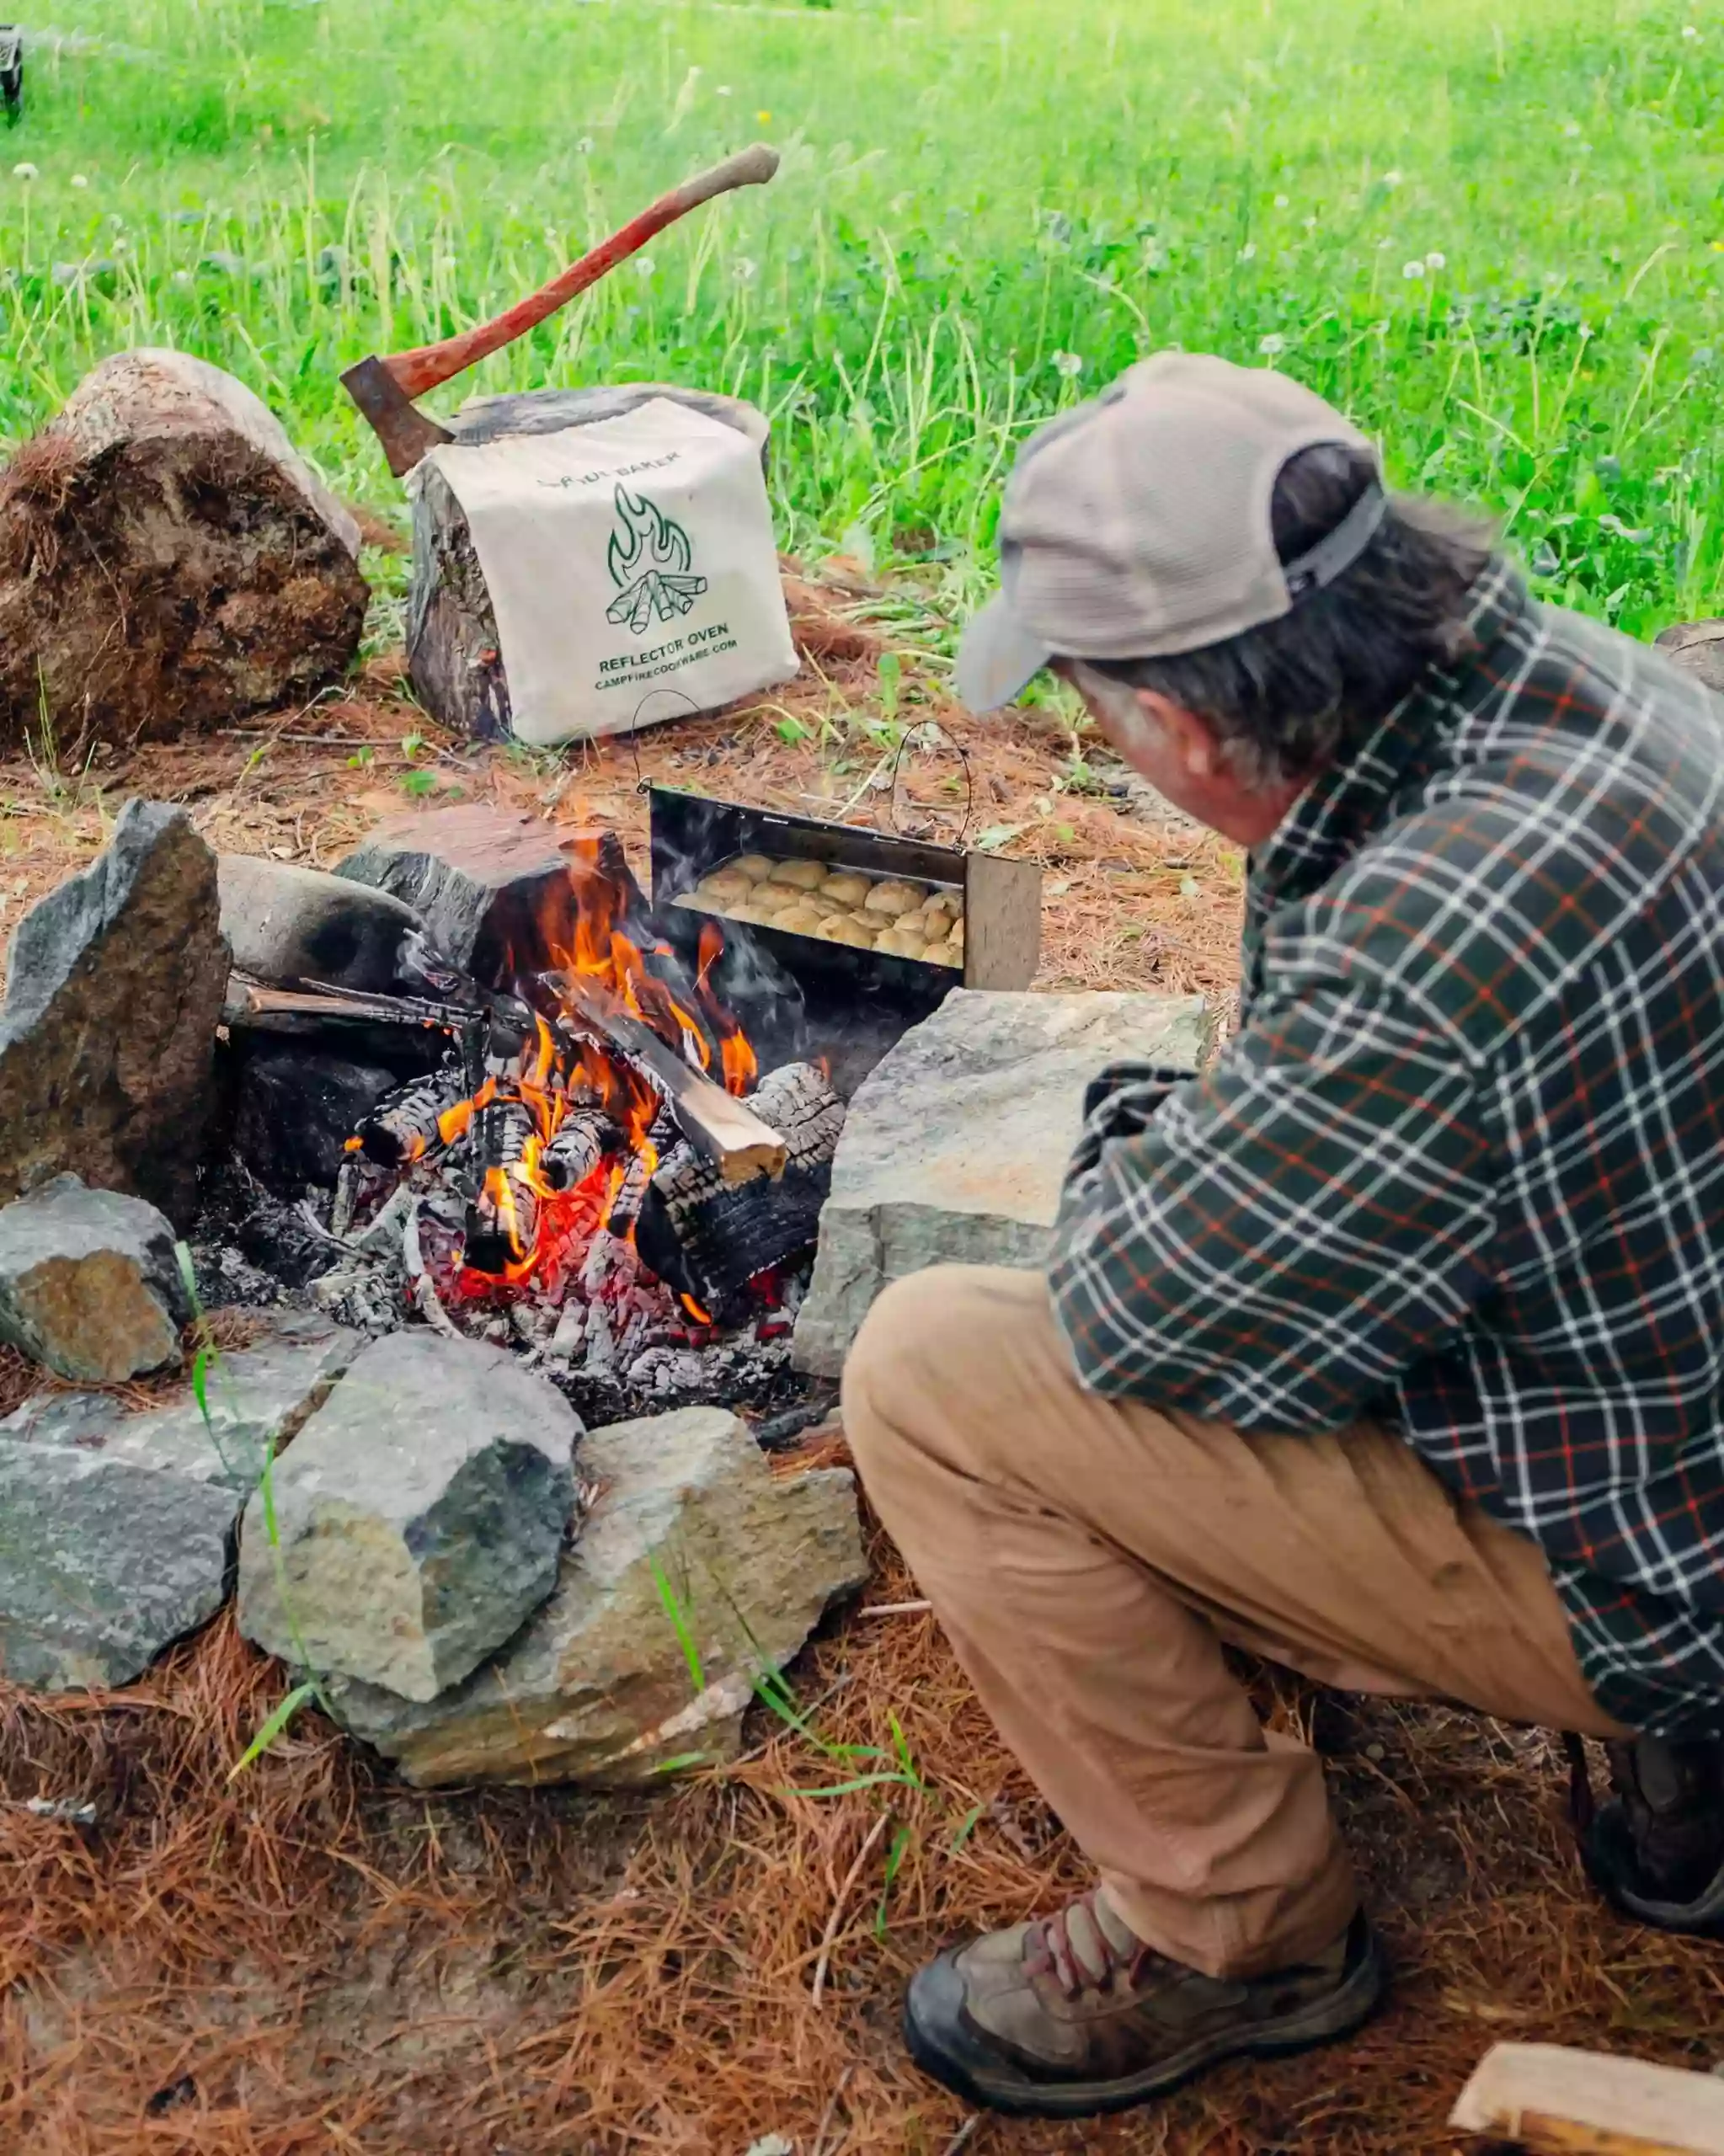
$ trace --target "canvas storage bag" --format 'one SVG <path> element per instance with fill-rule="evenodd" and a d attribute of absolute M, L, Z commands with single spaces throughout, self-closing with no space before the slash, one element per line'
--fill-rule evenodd
<path fill-rule="evenodd" d="M 665 398 L 654 398 L 624 416 L 543 435 L 506 436 L 483 445 L 439 446 L 430 456 L 462 505 L 493 605 L 516 738 L 537 745 L 610 735 L 719 707 L 791 678 L 797 673 L 759 448 L 740 430 Z"/>

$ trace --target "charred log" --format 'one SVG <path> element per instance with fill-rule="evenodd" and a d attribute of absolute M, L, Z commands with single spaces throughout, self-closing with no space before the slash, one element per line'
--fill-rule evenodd
<path fill-rule="evenodd" d="M 359 1148 L 367 1160 L 387 1168 L 401 1168 L 414 1161 L 435 1157 L 446 1148 L 440 1119 L 460 1102 L 465 1091 L 460 1070 L 447 1065 L 392 1092 L 357 1124 Z"/>
<path fill-rule="evenodd" d="M 577 1106 L 572 1108 L 546 1146 L 540 1160 L 540 1171 L 544 1182 L 552 1189 L 562 1191 L 576 1188 L 593 1174 L 606 1155 L 621 1149 L 622 1136 L 600 1107 Z"/>
<path fill-rule="evenodd" d="M 472 1271 L 499 1276 L 531 1251 L 536 1240 L 538 1200 L 520 1174 L 529 1144 L 536 1135 L 536 1123 L 531 1111 L 518 1101 L 494 1102 L 474 1114 L 469 1140 L 479 1187 L 466 1215 L 465 1262 Z"/>
<path fill-rule="evenodd" d="M 781 1178 L 736 1184 L 726 1181 L 720 1164 L 683 1142 L 669 1153 L 644 1195 L 637 1225 L 637 1246 L 645 1263 L 672 1286 L 716 1315 L 722 1315 L 751 1278 L 799 1257 L 816 1241 L 820 1211 L 830 1190 L 832 1161 L 845 1117 L 844 1104 L 823 1074 L 812 1065 L 793 1063 L 768 1074 L 749 1103 L 782 1135 L 787 1161 Z"/>

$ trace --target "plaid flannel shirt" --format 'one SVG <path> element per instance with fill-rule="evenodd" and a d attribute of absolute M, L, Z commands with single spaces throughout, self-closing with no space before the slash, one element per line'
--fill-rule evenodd
<path fill-rule="evenodd" d="M 1085 1385 L 1268 1431 L 1317 1433 L 1369 1413 L 1396 1427 L 1449 1486 L 1540 1544 L 1568 1614 L 1584 1674 L 1604 1706 L 1628 1726 L 1668 1734 L 1724 1733 L 1724 703 L 1645 648 L 1584 619 L 1531 603 L 1515 570 L 1497 559 L 1474 587 L 1466 648 L 1449 668 L 1430 670 L 1350 758 L 1312 783 L 1250 867 L 1240 1030 L 1200 1077 L 1120 1067 L 1097 1081 L 1065 1193 L 1049 1277 L 1058 1318 Z"/>

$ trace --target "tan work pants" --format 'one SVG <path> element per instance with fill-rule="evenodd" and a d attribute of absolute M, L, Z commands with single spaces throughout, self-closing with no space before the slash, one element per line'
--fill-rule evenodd
<path fill-rule="evenodd" d="M 1355 1909 L 1357 1890 L 1329 1813 L 1320 1760 L 1290 1737 L 1265 1731 L 1223 1658 L 1225 1641 L 1344 1689 L 1455 1700 L 1506 1721 L 1620 1735 L 1583 1681 L 1543 1558 L 1535 1544 L 1453 1497 L 1395 1434 L 1367 1424 L 1328 1438 L 1246 1437 L 1229 1426 L 1087 1395 L 1077 1383 L 1039 1275 L 950 1266 L 897 1282 L 875 1305 L 851 1353 L 843 1385 L 846 1427 L 864 1483 L 1006 1740 L 1088 1856 L 1134 1931 L 1161 1951 L 1212 1975 L 1245 1975 L 1295 1962 L 1336 1937 Z"/>

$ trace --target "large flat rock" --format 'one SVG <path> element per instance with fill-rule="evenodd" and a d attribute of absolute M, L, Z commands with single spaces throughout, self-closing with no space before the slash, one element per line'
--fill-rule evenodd
<path fill-rule="evenodd" d="M 107 1190 L 90 1190 L 78 1177 L 67 1173 L 0 1209 L 0 1336 L 61 1376 L 84 1384 L 117 1383 L 179 1362 L 179 1327 L 190 1309 L 178 1273 L 173 1227 L 156 1208 L 141 1199 Z"/>
<path fill-rule="evenodd" d="M 205 1621 L 222 1605 L 232 1573 L 234 1532 L 243 1497 L 255 1485 L 270 1448 L 288 1440 L 355 1350 L 357 1339 L 318 1319 L 280 1316 L 254 1346 L 218 1357 L 206 1374 L 204 1412 L 189 1383 L 179 1396 L 134 1415 L 109 1393 L 65 1391 L 38 1396 L 0 1424 L 0 1673 L 13 1681 L 56 1690 L 124 1684 L 140 1675 L 166 1647 Z"/>
<path fill-rule="evenodd" d="M 894 1047 L 855 1094 L 839 1144 L 810 1286 L 797 1321 L 792 1360 L 803 1370 L 835 1377 L 871 1304 L 888 1282 L 940 1262 L 989 1263 L 1033 1268 L 1044 1262 L 1088 1083 L 1107 1063 L 1129 1058 L 1195 1070 L 1204 1022 L 1203 999 L 1115 992 L 1048 995 L 958 990 Z"/>
<path fill-rule="evenodd" d="M 14 1197 L 61 1172 L 74 1172 L 90 1185 L 147 1198 L 183 1228 L 190 1221 L 207 1107 L 216 1031 L 226 990 L 229 960 L 220 931 L 215 857 L 179 808 L 133 799 L 122 808 L 109 846 L 88 867 L 50 892 L 24 917 L 13 939 L 0 1027 L 0 1200 Z"/>
<path fill-rule="evenodd" d="M 429 1705 L 412 1705 L 373 1685 L 337 1684 L 334 1703 L 351 1732 L 378 1747 L 414 1784 L 584 1782 L 623 1786 L 655 1780 L 673 1766 L 734 1758 L 757 1677 L 782 1666 L 802 1646 L 828 1604 L 866 1580 L 852 1476 L 841 1469 L 776 1478 L 741 1421 L 721 1409 L 698 1406 L 593 1430 L 581 1443 L 581 1471 L 600 1491 L 579 1538 L 563 1556 L 555 1591 L 514 1641 L 459 1686 Z"/>
<path fill-rule="evenodd" d="M 278 1545 L 271 1546 L 262 1492 L 248 1506 L 243 1534 L 239 1594 L 240 1629 L 270 1652 L 422 1702 L 457 1683 L 519 1628 L 551 1591 L 574 1504 L 573 1449 L 582 1426 L 560 1395 L 504 1349 L 415 1329 L 397 1332 L 365 1348 L 276 1467 L 272 1480 Z"/>

